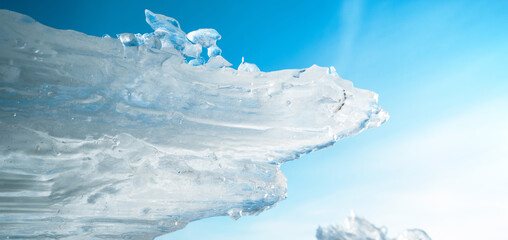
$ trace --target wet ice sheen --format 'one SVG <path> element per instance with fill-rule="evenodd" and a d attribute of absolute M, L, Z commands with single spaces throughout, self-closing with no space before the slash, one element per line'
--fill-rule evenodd
<path fill-rule="evenodd" d="M 146 11 L 146 21 L 154 28 L 154 33 L 138 34 L 122 33 L 116 38 L 98 38 L 73 31 L 57 30 L 44 26 L 27 16 L 0 9 L 0 196 L 0 238 L 117 239 L 149 239 L 184 227 L 188 222 L 212 216 L 229 215 L 234 218 L 256 214 L 273 206 L 286 196 L 286 180 L 280 169 L 280 165 L 310 152 L 331 146 L 339 139 L 357 134 L 367 128 L 379 126 L 389 117 L 377 103 L 377 95 L 370 91 L 354 88 L 352 83 L 339 77 L 333 68 L 313 67 L 262 73 L 254 64 L 242 63 L 240 70 L 230 69 L 231 64 L 222 57 L 216 43 L 220 36 L 215 30 L 207 29 L 191 32 L 190 36 L 184 33 L 175 19 Z M 203 48 L 208 48 L 209 59 L 202 59 L 200 53 Z"/>

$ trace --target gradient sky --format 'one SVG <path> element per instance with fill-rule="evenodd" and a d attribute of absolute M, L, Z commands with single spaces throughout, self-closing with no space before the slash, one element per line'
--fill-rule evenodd
<path fill-rule="evenodd" d="M 71 29 L 93 35 L 146 32 L 151 30 L 144 20 L 144 8 L 176 18 L 185 32 L 201 28 L 216 28 L 223 37 L 217 44 L 222 48 L 224 57 L 237 66 L 243 55 L 248 62 L 256 63 L 262 71 L 308 67 L 312 65 L 335 66 L 340 76 L 353 82 L 355 86 L 379 92 L 380 104 L 390 113 L 391 119 L 379 128 L 368 130 L 355 137 L 341 141 L 331 148 L 311 154 L 281 167 L 288 179 L 288 198 L 274 208 L 255 217 L 244 217 L 235 222 L 228 217 L 217 217 L 190 223 L 185 229 L 160 238 L 166 240 L 199 239 L 313 239 L 318 225 L 339 224 L 352 210 L 377 225 L 386 225 L 392 235 L 406 228 L 422 228 L 434 239 L 508 239 L 508 54 L 508 1 L 276 1 L 139 1 L 47 1 L 1 0 L 0 7 L 24 13 L 49 26 L 61 29 Z"/>

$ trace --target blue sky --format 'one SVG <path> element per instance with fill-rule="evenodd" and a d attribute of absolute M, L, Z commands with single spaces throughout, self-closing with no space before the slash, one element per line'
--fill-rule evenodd
<path fill-rule="evenodd" d="M 339 224 L 353 210 L 378 225 L 386 225 L 392 234 L 406 228 L 423 228 L 434 239 L 508 239 L 508 203 L 508 69 L 508 1 L 276 1 L 241 2 L 237 1 L 140 1 L 128 3 L 124 1 L 17 1 L 3 0 L 0 7 L 24 13 L 51 27 L 74 30 L 97 36 L 127 32 L 151 32 L 144 20 L 144 8 L 176 18 L 186 32 L 201 28 L 216 28 L 223 37 L 217 44 L 223 49 L 223 56 L 235 65 L 239 64 L 242 56 L 259 66 L 262 71 L 308 67 L 312 65 L 334 66 L 341 77 L 351 80 L 356 86 L 377 92 L 382 106 L 390 113 L 391 119 L 380 128 L 368 130 L 355 137 L 341 141 L 331 148 L 311 154 L 281 167 L 288 178 L 288 198 L 274 208 L 255 217 L 245 217 L 235 222 L 227 217 L 210 218 L 189 224 L 185 229 L 166 236 L 161 239 L 313 239 L 317 225 Z"/>

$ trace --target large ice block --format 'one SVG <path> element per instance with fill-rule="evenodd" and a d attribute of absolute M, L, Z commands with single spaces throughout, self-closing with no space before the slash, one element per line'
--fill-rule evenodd
<path fill-rule="evenodd" d="M 144 34 L 118 34 L 119 38 L 100 38 L 69 30 L 58 30 L 42 25 L 27 16 L 6 10 L 0 10 L 0 238 L 117 239 L 147 239 L 182 228 L 191 221 L 213 216 L 229 215 L 233 218 L 255 214 L 271 207 L 286 197 L 286 180 L 279 165 L 308 153 L 333 145 L 339 139 L 357 134 L 367 128 L 380 126 L 389 116 L 378 104 L 376 93 L 352 87 L 352 83 L 339 77 L 333 69 L 315 66 L 305 69 L 293 69 L 270 72 L 235 70 L 216 50 L 205 64 L 189 64 L 204 44 L 214 48 L 218 33 L 208 30 L 195 35 L 194 43 L 190 41 L 174 19 L 147 11 L 145 16 L 155 32 Z"/>

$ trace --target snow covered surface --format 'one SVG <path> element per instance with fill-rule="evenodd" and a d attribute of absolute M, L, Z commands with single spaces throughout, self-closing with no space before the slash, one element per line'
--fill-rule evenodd
<path fill-rule="evenodd" d="M 245 215 L 258 214 L 286 197 L 286 180 L 279 165 L 308 153 L 330 146 L 340 139 L 354 135 L 367 128 L 377 127 L 388 119 L 388 114 L 378 106 L 376 93 L 352 87 L 352 83 L 339 77 L 334 69 L 315 66 L 305 69 L 293 69 L 262 73 L 254 64 L 242 63 L 240 70 L 230 68 L 231 64 L 220 55 L 221 51 L 215 42 L 221 38 L 217 31 L 203 28 L 185 35 L 176 19 L 146 11 L 146 18 L 154 33 L 139 34 L 123 33 L 118 38 L 89 36 L 70 30 L 57 30 L 44 26 L 27 16 L 6 10 L 0 11 L 0 175 L 0 238 L 117 239 L 148 239 L 183 228 L 188 222 L 212 216 L 228 215 L 235 219 Z M 202 58 L 201 51 L 206 48 L 209 59 Z"/>
<path fill-rule="evenodd" d="M 336 226 L 320 227 L 317 229 L 316 236 L 317 240 L 431 240 L 429 236 L 423 231 L 419 229 L 408 229 L 402 232 L 395 238 L 389 238 L 388 236 L 386 227 L 377 227 L 366 220 L 357 216 L 352 212 L 350 217 L 346 218 L 344 226 Z"/>

